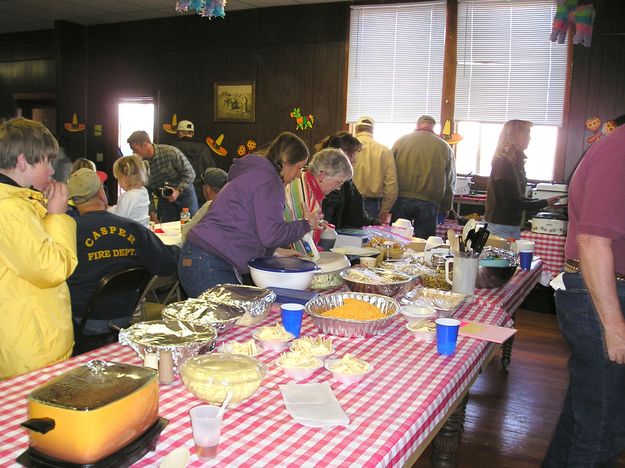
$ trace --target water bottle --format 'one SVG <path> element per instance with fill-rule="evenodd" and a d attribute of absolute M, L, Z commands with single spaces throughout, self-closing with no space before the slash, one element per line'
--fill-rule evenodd
<path fill-rule="evenodd" d="M 189 222 L 191 218 L 191 216 L 188 207 L 187 209 L 186 207 L 182 209 L 180 216 L 180 220 L 181 224 L 185 224 Z"/>

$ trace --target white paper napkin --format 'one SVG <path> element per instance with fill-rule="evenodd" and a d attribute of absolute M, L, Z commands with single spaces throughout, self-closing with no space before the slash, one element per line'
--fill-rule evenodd
<path fill-rule="evenodd" d="M 285 405 L 290 415 L 298 422 L 303 425 L 313 427 L 348 426 L 350 420 L 341 407 L 328 382 L 324 383 L 296 384 L 279 385 Z"/>

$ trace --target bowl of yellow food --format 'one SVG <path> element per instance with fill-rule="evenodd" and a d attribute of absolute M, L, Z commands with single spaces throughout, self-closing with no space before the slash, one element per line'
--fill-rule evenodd
<path fill-rule="evenodd" d="M 286 376 L 295 379 L 305 379 L 310 377 L 319 369 L 323 367 L 323 361 L 307 352 L 297 351 L 288 352 L 282 353 L 275 363 L 278 368 L 282 369 Z"/>
<path fill-rule="evenodd" d="M 393 298 L 380 295 L 355 292 L 346 292 L 319 296 L 309 301 L 305 306 L 305 310 L 319 331 L 323 333 L 339 336 L 352 337 L 361 336 L 366 337 L 385 333 L 395 320 L 400 310 L 400 304 Z"/>
<path fill-rule="evenodd" d="M 373 366 L 370 364 L 349 354 L 345 354 L 341 359 L 337 359 L 327 360 L 324 365 L 325 368 L 331 372 L 336 380 L 342 383 L 349 384 L 354 384 L 360 382 L 363 378 L 374 370 Z"/>

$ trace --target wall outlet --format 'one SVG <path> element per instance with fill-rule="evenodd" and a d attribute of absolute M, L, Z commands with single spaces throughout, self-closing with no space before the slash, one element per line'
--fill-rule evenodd
<path fill-rule="evenodd" d="M 96 153 L 96 162 L 103 162 L 104 160 L 104 158 L 103 153 Z"/>

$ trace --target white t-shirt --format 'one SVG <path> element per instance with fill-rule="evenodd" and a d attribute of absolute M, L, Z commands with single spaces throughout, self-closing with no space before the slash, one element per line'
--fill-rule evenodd
<path fill-rule="evenodd" d="M 117 205 L 108 207 L 108 211 L 119 216 L 125 217 L 135 221 L 149 228 L 149 196 L 147 188 L 143 187 L 138 189 L 132 189 L 123 193 L 119 196 Z"/>

